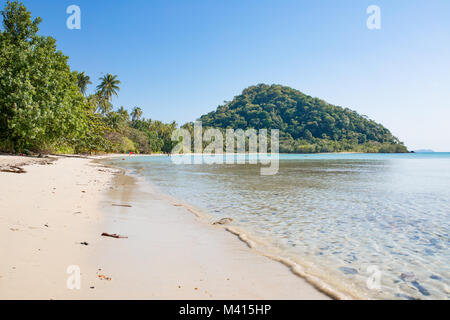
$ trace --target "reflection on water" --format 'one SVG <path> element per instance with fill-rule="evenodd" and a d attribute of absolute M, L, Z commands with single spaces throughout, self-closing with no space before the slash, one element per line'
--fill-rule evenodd
<path fill-rule="evenodd" d="M 381 298 L 422 299 L 436 298 L 446 299 L 450 298 L 449 235 L 450 207 L 450 154 L 411 155 L 285 155 L 281 157 L 279 174 L 272 176 L 260 176 L 259 165 L 173 165 L 167 157 L 133 157 L 118 164 L 131 169 L 137 169 L 164 192 L 204 209 L 217 218 L 232 217 L 237 225 L 269 241 L 288 254 L 310 262 L 328 278 L 352 286 L 363 297 Z M 379 291 L 367 289 L 367 279 L 375 274 L 373 270 L 379 270 L 381 274 Z"/>

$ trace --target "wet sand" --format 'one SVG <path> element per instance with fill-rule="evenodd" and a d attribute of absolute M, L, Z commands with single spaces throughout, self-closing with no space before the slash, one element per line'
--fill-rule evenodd
<path fill-rule="evenodd" d="M 258 254 L 235 236 L 223 228 L 207 224 L 188 209 L 155 192 L 142 181 L 118 173 L 117 169 L 105 167 L 88 159 L 62 158 L 52 164 L 43 166 L 36 165 L 26 166 L 26 174 L 0 173 L 0 256 L 0 299 L 330 299 L 304 280 L 293 274 L 285 265 Z M 68 266 L 78 266 L 81 271 L 81 289 L 72 290 L 67 289 L 67 281 L 72 274 L 67 273 Z M 124 239 L 101 237 L 103 232 L 128 236 Z"/>

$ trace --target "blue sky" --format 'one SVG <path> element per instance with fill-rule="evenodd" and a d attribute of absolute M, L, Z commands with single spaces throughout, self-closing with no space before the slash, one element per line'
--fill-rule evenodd
<path fill-rule="evenodd" d="M 391 0 L 387 1 L 343 0 L 294 1 L 280 0 L 198 0 L 194 1 L 112 0 L 23 0 L 33 15 L 42 17 L 41 33 L 55 37 L 61 50 L 70 57 L 70 63 L 73 70 L 85 71 L 94 81 L 92 91 L 103 73 L 117 74 L 122 82 L 121 96 L 113 101 L 116 108 L 122 105 L 130 109 L 140 105 L 146 117 L 166 121 L 176 120 L 180 125 L 214 109 L 225 100 L 230 100 L 248 86 L 260 83 L 276 83 L 290 86 L 310 95 L 321 98 L 333 104 L 351 108 L 385 125 L 411 149 L 431 148 L 437 151 L 450 151 L 450 0 Z M 66 8 L 71 4 L 79 5 L 82 13 L 82 30 L 70 30 L 66 28 Z M 368 30 L 366 8 L 373 3 L 381 8 L 381 30 Z"/>

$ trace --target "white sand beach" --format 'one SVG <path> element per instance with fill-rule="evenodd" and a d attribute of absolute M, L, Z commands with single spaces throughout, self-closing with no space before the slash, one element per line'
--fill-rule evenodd
<path fill-rule="evenodd" d="M 59 157 L 55 160 L 0 156 L 0 167 L 5 168 L 12 165 L 22 167 L 27 173 L 0 172 L 0 299 L 256 299 L 330 299 L 306 281 L 295 275 L 284 265 L 258 254 L 235 236 L 222 228 L 206 224 L 184 207 L 175 205 L 164 197 L 141 188 L 135 179 L 122 175 L 118 169 L 107 168 L 86 158 L 73 158 Z M 81 272 L 81 288 L 69 290 L 66 281 L 73 275 L 66 272 L 70 266 L 78 266 Z M 101 237 L 103 232 L 128 236 L 124 239 Z"/>

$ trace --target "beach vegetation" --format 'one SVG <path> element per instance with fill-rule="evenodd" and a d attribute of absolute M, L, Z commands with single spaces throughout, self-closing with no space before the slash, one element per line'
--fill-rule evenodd
<path fill-rule="evenodd" d="M 55 38 L 39 34 L 39 25 L 43 19 L 38 17 L 33 19 L 31 14 L 21 2 L 8 0 L 2 12 L 2 27 L 0 31 L 0 151 L 14 153 L 108 153 L 112 152 L 157 153 L 170 153 L 178 142 L 172 141 L 172 134 L 178 127 L 176 122 L 166 123 L 146 118 L 141 107 L 135 107 L 131 113 L 123 106 L 115 110 L 112 99 L 120 93 L 121 82 L 118 75 L 106 73 L 98 80 L 98 84 L 90 91 L 91 78 L 85 71 L 70 70 L 67 56 L 57 49 Z M 309 96 L 286 86 L 260 84 L 246 89 L 231 101 L 227 101 L 216 110 L 201 117 L 203 129 L 214 128 L 221 130 L 236 129 L 278 129 L 280 133 L 280 152 L 292 153 L 343 152 L 407 152 L 406 147 L 384 126 L 347 108 L 332 105 L 320 99 Z M 186 123 L 181 127 L 193 132 L 193 123 Z"/>
<path fill-rule="evenodd" d="M 101 77 L 94 93 L 87 95 L 89 87 L 92 83 L 91 78 L 84 72 L 72 71 L 68 63 L 68 57 L 56 48 L 56 40 L 51 37 L 39 35 L 39 25 L 43 19 L 39 18 L 33 19 L 31 14 L 21 2 L 8 0 L 2 12 L 2 27 L 0 31 L 0 151 L 15 153 L 45 152 L 50 153 L 80 153 L 123 152 L 150 153 L 170 152 L 172 143 L 170 140 L 172 131 L 177 127 L 176 123 L 165 124 L 159 121 L 144 118 L 142 109 L 136 107 L 131 114 L 122 106 L 115 112 L 111 99 L 119 94 L 121 82 L 117 75 L 107 73 Z"/>
<path fill-rule="evenodd" d="M 407 148 L 386 128 L 380 124 L 350 109 L 332 105 L 323 100 L 306 95 L 297 90 L 285 86 L 260 84 L 246 89 L 231 101 L 219 106 L 216 110 L 200 118 L 204 127 L 239 129 L 246 130 L 250 128 L 258 129 L 278 129 L 280 133 L 280 152 L 287 153 L 349 152 L 375 152 L 390 153 L 407 152 Z"/>

